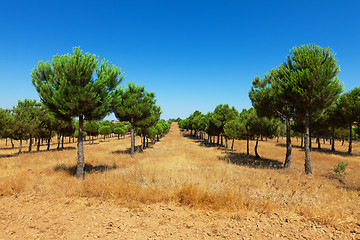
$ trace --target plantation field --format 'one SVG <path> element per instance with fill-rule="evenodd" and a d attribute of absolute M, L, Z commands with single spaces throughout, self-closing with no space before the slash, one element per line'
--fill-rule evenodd
<path fill-rule="evenodd" d="M 311 155 L 313 175 L 309 176 L 304 173 L 304 151 L 299 147 L 300 141 L 293 139 L 292 169 L 288 170 L 280 169 L 285 157 L 285 139 L 260 141 L 258 150 L 262 159 L 258 160 L 246 156 L 246 141 L 236 141 L 232 152 L 223 148 L 205 146 L 201 140 L 190 137 L 173 123 L 170 132 L 156 144 L 142 152 L 129 157 L 130 137 L 123 138 L 97 139 L 94 144 L 85 143 L 86 176 L 84 180 L 79 181 L 74 177 L 76 166 L 76 143 L 65 143 L 65 150 L 56 151 L 57 144 L 51 145 L 52 151 L 44 151 L 47 146 L 42 146 L 40 152 L 27 153 L 27 145 L 24 146 L 25 154 L 16 155 L 18 149 L 10 149 L 11 143 L 6 148 L 4 139 L 0 141 L 0 239 L 169 239 L 213 239 L 217 238 L 232 239 L 360 239 L 360 175 L 360 143 L 354 143 L 354 155 L 346 155 L 347 145 L 336 142 L 336 153 L 329 153 L 330 143 L 322 144 L 323 150 L 312 149 Z M 348 162 L 345 184 L 340 183 L 333 174 L 334 165 L 340 162 Z M 255 142 L 251 142 L 252 155 Z M 136 143 L 141 143 L 138 137 Z"/>

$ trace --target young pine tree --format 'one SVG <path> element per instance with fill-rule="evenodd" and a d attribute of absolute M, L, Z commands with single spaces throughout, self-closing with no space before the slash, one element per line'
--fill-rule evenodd
<path fill-rule="evenodd" d="M 155 97 L 155 93 L 146 91 L 144 86 L 137 86 L 133 83 L 129 83 L 127 88 L 117 88 L 113 94 L 112 103 L 112 108 L 114 113 L 118 120 L 123 121 L 129 121 L 131 125 L 131 154 L 133 155 L 135 151 L 135 126 L 138 122 L 143 120 L 147 118 L 151 115 L 153 106 L 156 102 Z"/>

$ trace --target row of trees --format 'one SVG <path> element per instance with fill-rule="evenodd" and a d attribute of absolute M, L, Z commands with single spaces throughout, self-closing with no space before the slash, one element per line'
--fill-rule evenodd
<path fill-rule="evenodd" d="M 140 128 L 144 137 L 148 130 L 148 136 L 155 133 L 150 131 L 157 125 L 161 112 L 160 107 L 156 105 L 155 93 L 145 91 L 144 87 L 136 86 L 130 83 L 127 88 L 118 86 L 125 77 L 120 68 L 103 59 L 99 65 L 99 59 L 93 54 L 87 53 L 83 54 L 79 47 L 75 47 L 72 54 L 54 56 L 51 63 L 40 61 L 31 74 L 32 78 L 32 82 L 39 94 L 42 103 L 61 120 L 70 121 L 74 117 L 78 118 L 79 131 L 78 132 L 78 149 L 77 178 L 84 178 L 84 154 L 83 147 L 84 125 L 84 120 L 98 120 L 103 119 L 110 111 L 114 112 L 119 121 L 128 121 L 131 125 L 131 153 L 134 154 L 135 144 L 135 126 Z"/>
<path fill-rule="evenodd" d="M 340 68 L 331 49 L 327 48 L 322 48 L 313 44 L 309 44 L 293 48 L 287 58 L 279 67 L 272 69 L 270 73 L 265 74 L 264 78 L 257 77 L 252 81 L 252 85 L 249 95 L 254 108 L 237 113 L 235 108 L 229 108 L 227 104 L 217 106 L 213 112 L 205 115 L 196 111 L 187 118 L 178 122 L 181 128 L 193 130 L 195 135 L 200 131 L 208 134 L 208 141 L 212 142 L 212 136 L 218 136 L 217 145 L 221 136 L 227 139 L 245 139 L 256 138 L 255 153 L 258 158 L 257 148 L 259 136 L 270 136 L 278 135 L 282 132 L 286 132 L 286 151 L 284 167 L 291 168 L 291 153 L 292 149 L 291 140 L 292 134 L 303 137 L 305 153 L 305 170 L 306 174 L 312 174 L 310 153 L 311 135 L 317 138 L 318 147 L 320 148 L 320 137 L 331 138 L 331 150 L 335 152 L 335 137 L 344 139 L 344 128 L 348 128 L 349 140 L 348 152 L 352 153 L 352 145 L 353 133 L 358 131 L 357 125 L 360 119 L 360 88 L 355 88 L 341 95 L 343 91 L 343 85 L 336 76 L 339 72 Z M 249 155 L 249 146 L 247 151 Z"/>
<path fill-rule="evenodd" d="M 0 137 L 8 139 L 9 138 L 13 147 L 14 147 L 13 140 L 19 140 L 19 153 L 21 153 L 23 140 L 29 140 L 29 152 L 32 151 L 32 147 L 36 141 L 37 150 L 39 151 L 41 142 L 45 139 L 47 140 L 47 149 L 50 150 L 50 141 L 53 136 L 58 135 L 58 149 L 60 146 L 60 138 L 73 135 L 75 130 L 74 121 L 63 121 L 54 117 L 44 106 L 35 100 L 24 99 L 26 100 L 17 102 L 19 103 L 10 110 L 0 108 Z"/>
<path fill-rule="evenodd" d="M 263 79 L 256 77 L 253 81 L 249 96 L 254 107 L 260 116 L 264 116 L 277 118 L 285 123 L 287 139 L 286 143 L 287 147 L 285 161 L 285 167 L 291 167 L 291 130 L 290 122 L 294 122 L 294 129 L 303 129 L 305 154 L 305 172 L 312 175 L 310 152 L 310 138 L 312 132 L 319 139 L 320 136 L 332 136 L 332 151 L 335 151 L 335 129 L 346 126 L 349 130 L 349 147 L 348 152 L 352 153 L 352 135 L 354 123 L 359 122 L 360 112 L 360 88 L 355 88 L 348 92 L 341 95 L 343 91 L 343 85 L 336 76 L 340 72 L 340 68 L 332 50 L 328 48 L 322 48 L 313 44 L 293 48 L 290 54 L 286 59 L 279 67 L 272 69 L 270 73 L 266 74 Z"/>
<path fill-rule="evenodd" d="M 231 146 L 231 150 L 233 150 L 234 139 L 247 139 L 247 155 L 249 155 L 249 143 L 250 139 L 256 139 L 255 152 L 256 157 L 259 158 L 258 149 L 259 138 L 268 137 L 272 137 L 280 134 L 282 125 L 280 121 L 274 118 L 260 117 L 254 108 L 248 109 L 250 110 L 244 109 L 240 113 L 233 107 L 230 108 L 228 104 L 220 104 L 213 111 L 206 114 L 196 111 L 184 120 L 179 120 L 179 126 L 183 129 L 190 130 L 190 133 L 196 137 L 204 138 L 206 144 L 210 144 L 228 147 L 228 140 L 232 140 Z M 223 139 L 225 139 L 225 145 L 223 140 Z"/>
<path fill-rule="evenodd" d="M 64 149 L 64 138 L 69 136 L 69 143 L 71 138 L 78 137 L 79 122 L 72 120 L 70 122 L 58 119 L 42 104 L 34 100 L 25 99 L 24 101 L 18 101 L 18 104 L 10 110 L 0 108 L 0 138 L 4 138 L 11 141 L 12 146 L 14 147 L 13 140 L 19 140 L 19 154 L 22 153 L 23 140 L 29 141 L 29 148 L 28 150 L 30 153 L 35 145 L 38 152 L 42 142 L 47 141 L 47 150 L 50 150 L 50 143 L 53 137 L 57 136 L 58 150 L 60 147 Z M 88 135 L 90 144 L 93 143 L 95 137 L 102 135 L 105 141 L 106 137 L 113 134 L 117 134 L 117 137 L 124 136 L 131 131 L 131 126 L 129 122 L 112 122 L 107 120 L 101 122 L 93 120 L 84 122 L 84 140 Z M 143 136 L 154 141 L 156 136 L 166 133 L 169 129 L 170 124 L 165 124 L 165 120 L 155 121 L 155 124 L 150 126 L 152 129 L 150 134 L 149 130 L 142 135 L 143 130 L 139 127 L 136 128 L 136 135 Z M 145 148 L 145 140 L 142 143 L 142 149 Z"/>

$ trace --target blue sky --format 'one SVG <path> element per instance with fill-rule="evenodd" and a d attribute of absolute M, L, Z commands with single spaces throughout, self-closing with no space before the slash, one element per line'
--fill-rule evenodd
<path fill-rule="evenodd" d="M 0 108 L 10 108 L 24 98 L 39 99 L 38 95 L 31 83 L 31 70 L 41 60 L 51 60 L 53 55 L 71 53 L 74 46 L 80 46 L 83 51 L 95 54 L 112 62 L 123 70 L 127 76 L 122 83 L 132 82 L 145 86 L 147 90 L 156 92 L 157 100 L 163 111 L 162 118 L 184 118 L 196 110 L 206 113 L 213 110 L 219 104 L 228 104 L 240 109 L 252 107 L 248 95 L 252 79 L 256 76 L 261 76 L 283 62 L 288 55 L 292 47 L 309 43 L 332 48 L 341 67 L 340 79 L 344 84 L 346 92 L 359 85 L 360 53 L 360 1 L 243 1 L 181 0 L 145 1 L 130 0 L 123 1 L 10 1 L 1 4 L 0 13 Z"/>

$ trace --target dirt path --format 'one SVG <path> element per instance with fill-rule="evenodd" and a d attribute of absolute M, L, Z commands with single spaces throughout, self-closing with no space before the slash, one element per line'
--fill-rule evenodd
<path fill-rule="evenodd" d="M 278 214 L 261 214 L 253 212 L 222 212 L 198 210 L 170 203 L 157 203 L 134 208 L 126 208 L 110 202 L 92 198 L 55 197 L 47 194 L 21 194 L 17 195 L 0 197 L 0 239 L 357 239 L 360 229 L 338 230 L 332 227 L 322 226 L 303 219 L 289 219 Z M 216 158 L 218 153 L 215 149 L 207 150 L 195 144 L 193 140 L 182 137 L 177 127 L 173 125 L 171 132 L 151 149 L 145 153 L 138 156 L 139 161 L 151 161 L 148 159 L 158 159 L 166 157 L 167 165 L 159 160 L 159 165 L 154 164 L 154 169 L 163 164 L 165 171 L 172 171 L 177 165 L 179 160 L 193 161 L 193 153 L 187 153 L 184 148 L 197 148 L 198 154 Z M 183 175 L 187 180 L 191 181 L 191 176 Z"/>

